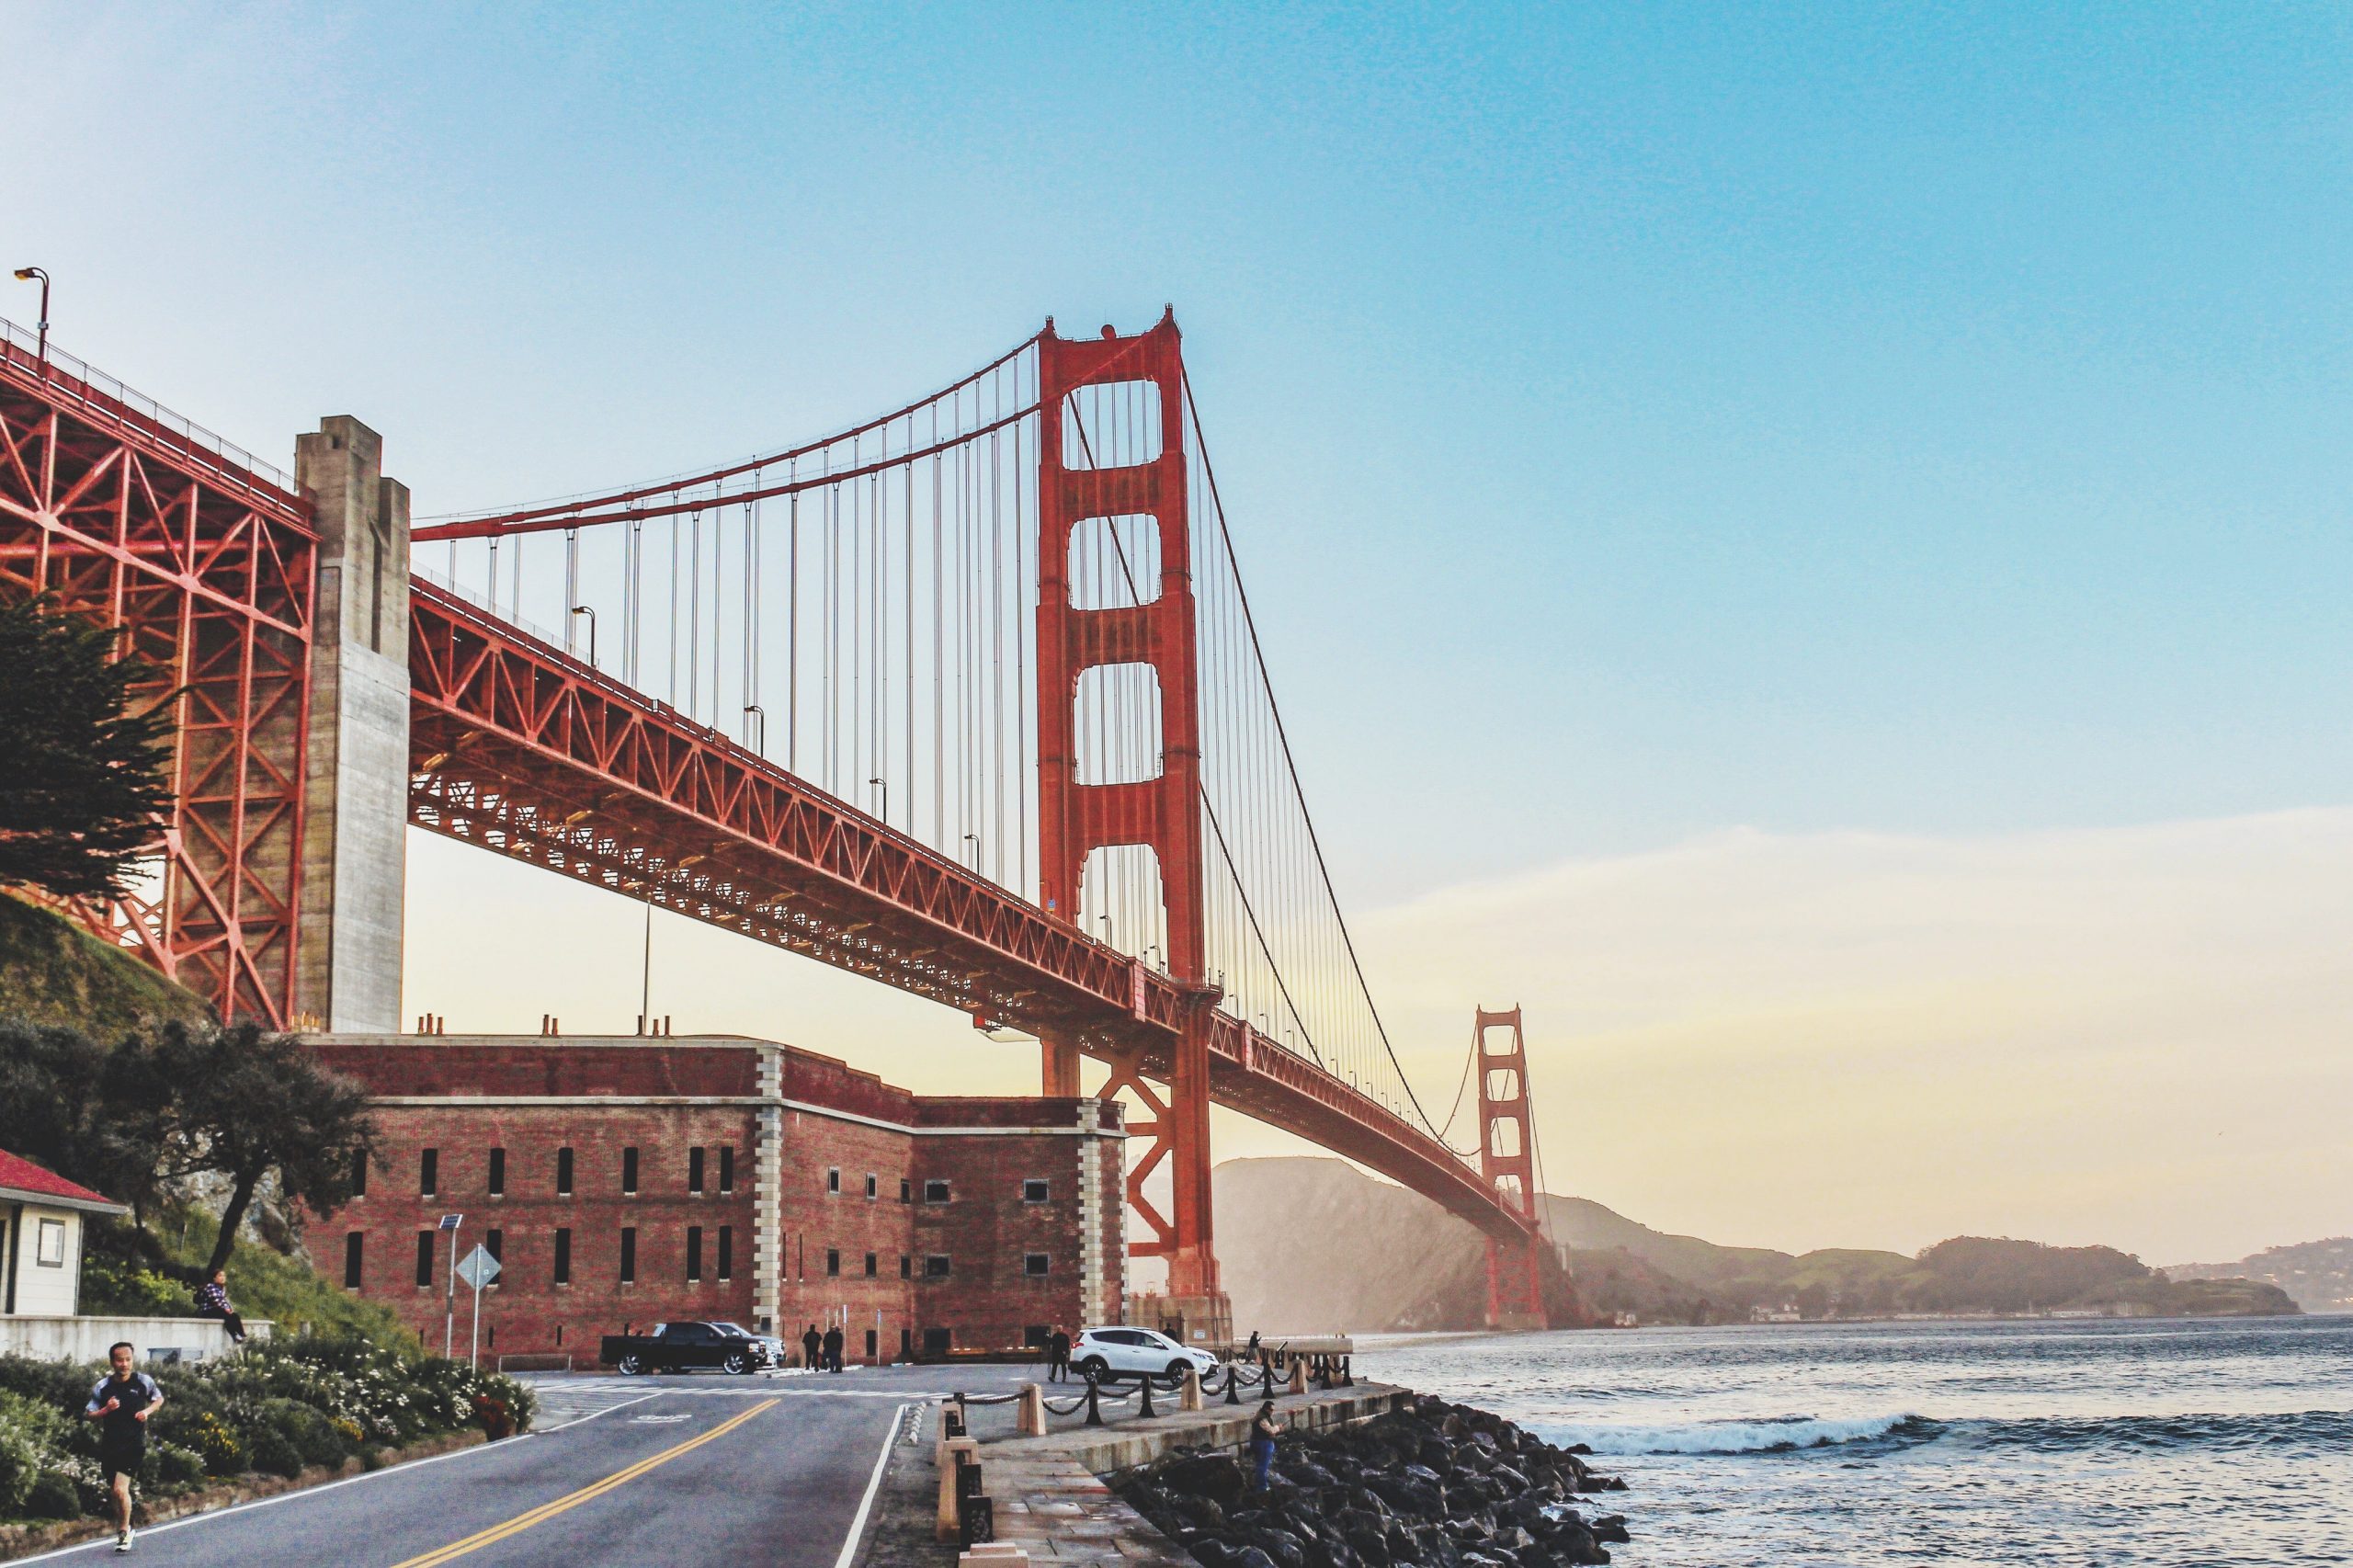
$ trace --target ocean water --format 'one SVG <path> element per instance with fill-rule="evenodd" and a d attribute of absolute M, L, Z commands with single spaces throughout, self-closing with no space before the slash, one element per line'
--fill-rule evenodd
<path fill-rule="evenodd" d="M 1402 1336 L 1361 1342 L 1362 1372 L 1497 1411 L 1559 1443 L 1586 1442 L 1631 1491 L 1594 1499 L 1627 1515 L 1634 1542 L 1613 1550 L 1615 1562 L 1639 1568 L 1868 1568 L 1902 1564 L 2029 1564 L 2040 1568 L 2156 1564 L 2222 1568 L 2353 1562 L 2353 1316 L 2259 1320 L 2156 1320 L 1824 1325 L 1605 1331 L 1495 1337 Z"/>

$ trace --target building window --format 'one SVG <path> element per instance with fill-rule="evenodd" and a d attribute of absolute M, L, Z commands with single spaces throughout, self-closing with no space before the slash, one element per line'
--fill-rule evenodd
<path fill-rule="evenodd" d="M 702 1273 L 703 1228 L 699 1226 L 689 1226 L 687 1230 L 686 1279 L 689 1282 L 700 1282 Z"/>
<path fill-rule="evenodd" d="M 639 1189 L 639 1149 L 635 1146 L 626 1146 L 622 1153 L 622 1167 L 621 1188 L 624 1195 L 635 1195 Z"/>
<path fill-rule="evenodd" d="M 633 1227 L 622 1227 L 620 1233 L 620 1252 L 619 1278 L 620 1283 L 628 1284 L 635 1282 L 637 1268 L 637 1230 Z"/>
<path fill-rule="evenodd" d="M 866 1358 L 870 1364 L 878 1358 L 878 1330 L 869 1327 L 864 1334 Z"/>
<path fill-rule="evenodd" d="M 870 1252 L 864 1255 L 864 1275 L 869 1278 L 875 1278 L 878 1273 L 878 1254 Z"/>
<path fill-rule="evenodd" d="M 429 1287 L 433 1284 L 434 1251 L 437 1232 L 429 1230 L 418 1232 L 415 1264 L 415 1283 L 420 1287 Z"/>
<path fill-rule="evenodd" d="M 420 1163 L 419 1195 L 425 1197 L 436 1196 L 438 1187 L 438 1149 L 426 1148 L 421 1151 Z"/>
<path fill-rule="evenodd" d="M 1025 1179 L 1022 1185 L 1022 1198 L 1024 1202 L 1029 1204 L 1041 1204 L 1049 1201 L 1050 1190 L 1048 1180 L 1037 1178 Z"/>
<path fill-rule="evenodd" d="M 353 1232 L 347 1233 L 344 1266 L 344 1284 L 347 1289 L 358 1290 L 362 1284 L 364 1236 L 362 1233 Z"/>
<path fill-rule="evenodd" d="M 948 1255 L 927 1255 L 926 1258 L 925 1276 L 933 1278 L 949 1277 L 950 1273 L 950 1260 Z"/>
<path fill-rule="evenodd" d="M 557 1153 L 555 1188 L 558 1197 L 571 1197 L 574 1192 L 574 1150 L 570 1147 L 561 1147 Z"/>
<path fill-rule="evenodd" d="M 837 1194 L 840 1190 L 840 1179 L 841 1174 L 838 1168 L 827 1168 L 825 1189 L 829 1194 Z"/>
<path fill-rule="evenodd" d="M 705 1191 L 705 1179 L 706 1152 L 704 1146 L 694 1146 L 689 1151 L 688 1185 L 689 1192 L 699 1194 Z"/>
<path fill-rule="evenodd" d="M 904 1279 L 911 1277 L 911 1258 L 909 1255 L 901 1255 L 899 1260 L 899 1276 Z"/>
<path fill-rule="evenodd" d="M 502 1147 L 494 1147 L 489 1151 L 488 1161 L 487 1190 L 490 1196 L 504 1196 L 506 1185 L 506 1150 Z"/>
<path fill-rule="evenodd" d="M 870 1200 L 879 1197 L 879 1176 L 870 1172 L 865 1177 L 865 1195 Z"/>
<path fill-rule="evenodd" d="M 552 1284 L 568 1285 L 571 1281 L 572 1231 L 568 1228 L 557 1228 L 553 1234 Z"/>
<path fill-rule="evenodd" d="M 363 1150 L 355 1155 L 351 1184 L 352 1196 L 356 1198 L 366 1196 L 369 1155 Z"/>
<path fill-rule="evenodd" d="M 504 1265 L 503 1247 L 504 1234 L 502 1229 L 492 1228 L 485 1232 L 483 1245 L 493 1260 Z M 491 1288 L 496 1288 L 494 1280 Z"/>
<path fill-rule="evenodd" d="M 838 1249 L 826 1249 L 826 1273 L 828 1277 L 838 1277 L 840 1270 L 840 1254 Z"/>
<path fill-rule="evenodd" d="M 61 1220 L 43 1218 L 39 1222 L 36 1260 L 38 1266 L 61 1268 L 64 1266 L 66 1244 L 66 1224 Z"/>
<path fill-rule="evenodd" d="M 719 1165 L 718 1184 L 719 1191 L 723 1194 L 733 1192 L 734 1186 L 734 1151 L 733 1146 L 721 1146 L 719 1150 Z"/>
<path fill-rule="evenodd" d="M 718 1228 L 716 1270 L 718 1280 L 728 1281 L 732 1277 L 733 1255 L 733 1236 L 732 1226 L 722 1226 Z"/>
<path fill-rule="evenodd" d="M 924 1182 L 924 1201 L 927 1204 L 950 1202 L 950 1187 L 948 1180 L 931 1179 Z"/>
<path fill-rule="evenodd" d="M 1049 1255 L 1039 1253 L 1024 1254 L 1024 1272 L 1027 1277 L 1036 1278 L 1048 1276 L 1050 1268 Z"/>
<path fill-rule="evenodd" d="M 903 1177 L 900 1182 L 900 1202 L 907 1203 L 912 1201 L 912 1184 L 910 1180 Z"/>

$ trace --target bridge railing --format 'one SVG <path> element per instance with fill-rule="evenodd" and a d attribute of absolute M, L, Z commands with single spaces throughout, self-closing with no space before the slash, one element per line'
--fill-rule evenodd
<path fill-rule="evenodd" d="M 53 400 L 73 406 L 77 413 L 108 426 L 126 426 L 182 449 L 224 483 L 280 502 L 298 494 L 292 476 L 73 355 L 49 343 L 43 360 L 37 334 L 0 317 L 0 358 L 13 373 L 43 386 Z"/>

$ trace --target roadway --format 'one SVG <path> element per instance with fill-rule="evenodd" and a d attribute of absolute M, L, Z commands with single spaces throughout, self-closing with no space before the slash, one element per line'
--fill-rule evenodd
<path fill-rule="evenodd" d="M 260 1564 L 334 1564 L 335 1568 L 500 1568 L 720 1563 L 797 1568 L 849 1568 L 879 1477 L 912 1406 L 958 1385 L 976 1393 L 1017 1383 L 1021 1369 L 960 1370 L 949 1383 L 936 1369 L 867 1369 L 830 1379 L 813 1375 L 535 1379 L 550 1409 L 541 1431 L 142 1530 L 130 1562 L 198 1568 L 254 1568 Z M 112 1551 L 112 1538 L 23 1561 L 95 1560 Z"/>

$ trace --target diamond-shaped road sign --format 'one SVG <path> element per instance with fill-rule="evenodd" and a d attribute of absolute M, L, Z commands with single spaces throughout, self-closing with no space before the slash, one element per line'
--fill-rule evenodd
<path fill-rule="evenodd" d="M 478 1244 L 456 1265 L 457 1276 L 471 1287 L 479 1290 L 493 1281 L 501 1271 L 501 1264 L 483 1245 Z"/>

